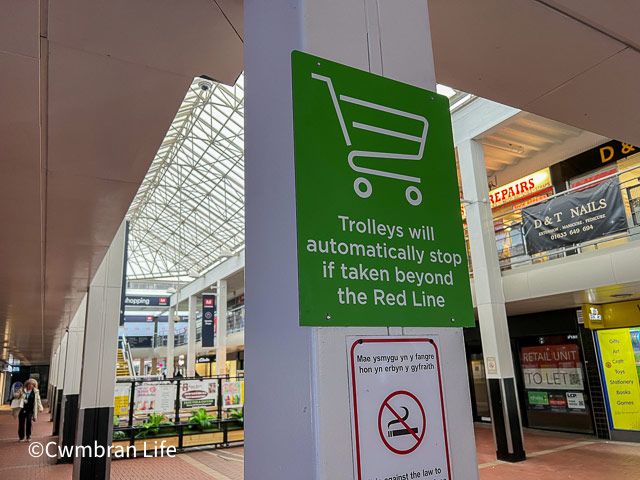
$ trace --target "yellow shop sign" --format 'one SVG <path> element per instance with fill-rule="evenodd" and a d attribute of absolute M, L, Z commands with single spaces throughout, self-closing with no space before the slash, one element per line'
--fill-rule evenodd
<path fill-rule="evenodd" d="M 598 341 L 601 357 L 605 388 L 609 402 L 611 426 L 615 429 L 640 431 L 640 397 L 639 374 L 637 361 L 640 361 L 640 345 L 635 346 L 638 351 L 638 360 L 636 360 L 633 338 L 637 337 L 640 333 L 638 329 L 620 328 L 619 329 L 601 330 L 597 332 Z"/>

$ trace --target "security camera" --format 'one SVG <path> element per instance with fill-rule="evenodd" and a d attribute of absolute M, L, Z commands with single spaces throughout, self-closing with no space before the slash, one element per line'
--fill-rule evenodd
<path fill-rule="evenodd" d="M 199 87 L 205 92 L 211 89 L 212 87 L 212 83 L 208 81 L 204 80 L 200 80 L 202 81 L 198 82 Z"/>

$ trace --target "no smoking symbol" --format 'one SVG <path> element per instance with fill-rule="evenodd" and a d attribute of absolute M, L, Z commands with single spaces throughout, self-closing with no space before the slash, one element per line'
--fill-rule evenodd
<path fill-rule="evenodd" d="M 418 398 L 408 391 L 396 391 L 388 396 L 383 402 L 380 408 L 378 418 L 378 426 L 380 437 L 387 448 L 397 454 L 404 455 L 413 452 L 421 443 L 424 437 L 426 429 L 426 418 L 424 409 Z"/>

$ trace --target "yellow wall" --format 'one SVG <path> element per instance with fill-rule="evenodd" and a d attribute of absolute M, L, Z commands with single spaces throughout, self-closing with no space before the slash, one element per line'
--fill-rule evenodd
<path fill-rule="evenodd" d="M 601 330 L 597 332 L 602 362 L 602 368 L 605 378 L 605 383 L 613 428 L 625 430 L 640 431 L 640 389 L 638 385 L 639 377 L 631 337 L 630 330 L 626 328 Z"/>
<path fill-rule="evenodd" d="M 584 322 L 585 327 L 591 329 L 605 329 L 640 326 L 640 300 L 629 301 L 597 305 L 587 304 L 582 307 Z M 592 308 L 602 317 L 601 321 L 589 317 L 593 315 Z"/>

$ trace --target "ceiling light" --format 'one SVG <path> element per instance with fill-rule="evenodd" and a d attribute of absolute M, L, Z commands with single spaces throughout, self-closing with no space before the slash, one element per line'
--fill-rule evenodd
<path fill-rule="evenodd" d="M 484 138 L 486 139 L 482 139 L 482 144 L 488 146 L 499 149 L 518 154 L 524 154 L 525 150 L 523 146 L 511 143 L 505 143 L 493 140 L 489 138 Z"/>

